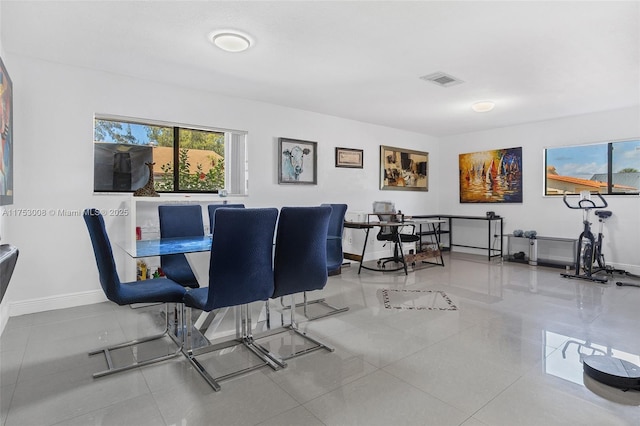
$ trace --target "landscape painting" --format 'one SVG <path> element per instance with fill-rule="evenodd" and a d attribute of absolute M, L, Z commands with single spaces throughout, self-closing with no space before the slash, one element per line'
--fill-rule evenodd
<path fill-rule="evenodd" d="M 471 153 L 459 154 L 460 203 L 522 203 L 522 147 L 513 148 L 501 149 Z"/>

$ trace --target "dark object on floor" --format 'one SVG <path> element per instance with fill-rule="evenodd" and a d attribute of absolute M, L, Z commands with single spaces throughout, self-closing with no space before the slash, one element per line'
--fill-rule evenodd
<path fill-rule="evenodd" d="M 622 286 L 639 287 L 640 289 L 640 284 L 636 283 L 622 282 L 616 282 L 616 285 L 618 286 Z"/>
<path fill-rule="evenodd" d="M 514 253 L 513 258 L 517 260 L 524 260 L 525 258 L 525 253 L 523 251 L 519 251 L 521 252 Z"/>
<path fill-rule="evenodd" d="M 599 355 L 592 355 L 584 358 L 583 363 L 584 373 L 595 380 L 609 386 L 625 390 L 633 389 L 640 390 L 640 366 L 624 360 L 609 356 Z"/>
<path fill-rule="evenodd" d="M 0 302 L 2 299 L 7 289 L 18 258 L 19 250 L 13 246 L 8 244 L 0 245 Z"/>

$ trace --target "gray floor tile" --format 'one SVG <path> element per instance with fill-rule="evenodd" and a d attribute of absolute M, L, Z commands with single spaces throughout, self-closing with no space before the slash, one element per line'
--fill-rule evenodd
<path fill-rule="evenodd" d="M 105 303 L 10 318 L 0 339 L 0 426 L 12 425 L 179 424 L 303 425 L 408 424 L 481 426 L 577 424 L 640 425 L 640 392 L 615 390 L 583 376 L 581 360 L 584 355 L 600 350 L 622 356 L 640 364 L 640 342 L 638 338 L 640 295 L 639 289 L 561 279 L 557 269 L 488 261 L 482 257 L 455 253 L 445 255 L 446 267 L 424 268 L 408 274 L 363 271 L 359 276 L 355 267 L 344 268 L 342 275 L 331 277 L 326 290 L 310 293 L 308 298 L 327 297 L 335 304 L 350 307 L 349 312 L 309 322 L 298 308 L 299 327 L 336 348 L 335 352 L 317 351 L 288 361 L 288 368 L 276 371 L 265 368 L 222 382 L 222 390 L 214 393 L 186 359 L 179 357 L 163 363 L 95 380 L 91 375 L 107 366 L 103 356 L 88 357 L 89 350 L 158 332 L 165 323 L 161 305 L 133 309 Z M 459 309 L 454 311 L 402 310 L 384 308 L 382 289 L 444 291 Z M 233 348 L 200 357 L 207 367 L 223 371 L 257 362 L 255 356 L 241 348 Z M 116 362 L 176 348 L 169 340 L 115 353 Z M 299 342 L 280 335 L 267 345 L 277 354 Z M 254 319 L 264 318 L 261 304 L 252 305 Z M 232 315 L 223 324 L 234 329 Z M 277 316 L 279 301 L 270 302 Z"/>

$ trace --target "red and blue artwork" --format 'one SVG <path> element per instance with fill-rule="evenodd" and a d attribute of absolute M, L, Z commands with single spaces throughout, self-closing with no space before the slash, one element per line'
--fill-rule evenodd
<path fill-rule="evenodd" d="M 13 203 L 13 125 L 12 84 L 1 58 L 0 60 L 0 130 L 1 134 L 0 153 L 0 205 L 8 205 Z"/>
<path fill-rule="evenodd" d="M 522 147 L 513 148 L 501 149 L 471 153 L 459 154 L 460 203 L 522 203 Z"/>

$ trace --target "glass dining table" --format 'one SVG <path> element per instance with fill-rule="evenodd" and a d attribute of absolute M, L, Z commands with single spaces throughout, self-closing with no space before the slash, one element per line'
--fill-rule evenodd
<path fill-rule="evenodd" d="M 140 258 L 179 254 L 184 254 L 197 280 L 201 287 L 208 287 L 208 260 L 212 242 L 211 234 L 200 236 L 166 238 L 143 240 L 136 240 L 134 245 L 120 246 L 127 254 L 133 258 Z M 229 308 L 224 308 L 207 313 L 203 312 L 195 322 L 193 326 L 201 332 L 208 339 L 213 339 L 219 331 L 220 325 L 224 318 Z"/>

